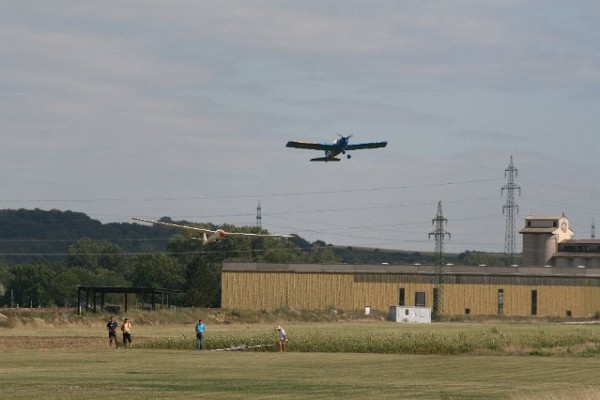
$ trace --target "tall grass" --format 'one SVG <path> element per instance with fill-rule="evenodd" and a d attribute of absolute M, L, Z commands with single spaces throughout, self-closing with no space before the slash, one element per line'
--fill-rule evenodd
<path fill-rule="evenodd" d="M 591 336 L 589 331 L 578 330 L 564 331 L 557 330 L 550 332 L 545 330 L 529 331 L 516 331 L 504 332 L 494 327 L 490 329 L 480 329 L 449 332 L 436 331 L 432 332 L 348 331 L 341 330 L 327 331 L 313 331 L 308 328 L 294 331 L 288 344 L 288 351 L 304 352 L 402 354 L 422 354 L 457 355 L 468 354 L 521 355 L 574 355 L 587 356 L 600 354 L 600 333 Z M 278 351 L 276 335 L 265 331 L 233 332 L 213 332 L 207 336 L 206 343 L 207 350 L 231 348 L 242 346 L 265 346 L 260 349 L 270 351 Z M 161 337 L 141 339 L 138 346 L 146 348 L 192 350 L 195 346 L 194 336 L 183 335 L 179 337 Z"/>
<path fill-rule="evenodd" d="M 250 349 L 266 351 L 275 348 L 276 340 L 272 335 L 260 334 L 240 333 L 236 335 L 221 333 L 208 335 L 205 344 L 206 350 L 233 350 Z M 167 337 L 141 338 L 137 340 L 135 346 L 138 348 L 159 349 L 180 350 L 195 350 L 195 336 L 189 335 L 183 335 L 176 337 Z"/>

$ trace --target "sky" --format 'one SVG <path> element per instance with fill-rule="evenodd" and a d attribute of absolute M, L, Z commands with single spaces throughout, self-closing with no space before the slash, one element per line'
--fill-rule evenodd
<path fill-rule="evenodd" d="M 131 217 L 162 218 L 243 226 L 256 224 L 257 205 L 260 201 L 263 227 L 274 233 L 296 233 L 310 241 L 320 240 L 336 245 L 433 252 L 436 240 L 429 238 L 440 201 L 450 237 L 444 243 L 445 252 L 504 251 L 507 221 L 502 209 L 508 198 L 501 193 L 511 155 L 517 172 L 515 231 L 523 228 L 526 215 L 567 215 L 578 240 L 590 238 L 592 223 L 600 225 L 600 3 L 596 1 L 458 0 L 430 1 L 281 1 L 237 0 L 27 1 L 10 0 L 0 3 L 0 166 L 1 174 L 0 209 L 51 209 L 78 211 L 103 222 L 131 222 Z M 323 156 L 320 152 L 284 147 L 288 140 L 327 142 L 352 134 L 351 142 L 388 141 L 386 149 L 360 150 L 338 163 L 310 163 L 309 158 Z M 518 252 L 523 241 L 516 232 Z"/>

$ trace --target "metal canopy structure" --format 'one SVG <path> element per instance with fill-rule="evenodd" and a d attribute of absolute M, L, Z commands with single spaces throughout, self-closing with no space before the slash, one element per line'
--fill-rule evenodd
<path fill-rule="evenodd" d="M 105 298 L 105 294 L 124 294 L 124 311 L 127 312 L 128 308 L 128 294 L 132 294 L 151 295 L 151 309 L 155 311 L 158 297 L 160 300 L 160 308 L 170 308 L 171 300 L 172 296 L 182 292 L 177 290 L 161 288 L 143 287 L 125 287 L 103 286 L 81 286 L 77 285 L 78 311 L 79 316 L 82 312 L 82 291 L 85 295 L 85 299 L 86 311 L 91 305 L 91 311 L 97 312 L 97 294 L 100 293 L 100 310 L 104 310 L 105 306 L 104 302 Z"/>

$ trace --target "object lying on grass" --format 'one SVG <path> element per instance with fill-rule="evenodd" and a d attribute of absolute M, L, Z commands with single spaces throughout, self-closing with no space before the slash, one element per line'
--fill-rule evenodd
<path fill-rule="evenodd" d="M 271 347 L 275 346 L 273 344 L 269 344 L 253 345 L 249 346 L 244 344 L 240 344 L 242 345 L 227 347 L 229 348 L 214 349 L 208 350 L 211 351 L 241 351 L 257 349 L 262 348 Z"/>

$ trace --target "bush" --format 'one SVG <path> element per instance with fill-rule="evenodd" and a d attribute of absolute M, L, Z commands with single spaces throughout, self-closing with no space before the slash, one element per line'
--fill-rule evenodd
<path fill-rule="evenodd" d="M 12 317 L 7 317 L 9 318 L 1 318 L 0 321 L 0 328 L 3 328 L 12 329 L 17 327 L 18 323 L 16 319 Z"/>

